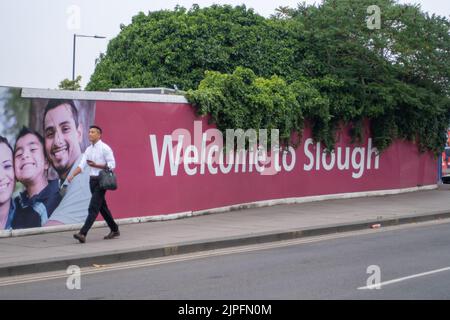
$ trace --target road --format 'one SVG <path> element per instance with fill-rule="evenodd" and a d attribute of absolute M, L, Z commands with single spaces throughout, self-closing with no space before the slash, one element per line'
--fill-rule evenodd
<path fill-rule="evenodd" d="M 9 279 L 12 283 L 7 284 L 5 279 L 0 279 L 0 299 L 179 299 L 183 300 L 198 299 L 406 299 L 450 299 L 450 223 L 446 221 L 404 226 L 314 238 L 308 238 L 282 243 L 275 243 L 192 254 L 110 266 L 99 266 L 81 271 L 80 289 L 67 290 L 67 275 L 61 273 Z M 378 274 L 372 270 L 379 271 L 380 289 L 363 288 L 372 283 Z"/>

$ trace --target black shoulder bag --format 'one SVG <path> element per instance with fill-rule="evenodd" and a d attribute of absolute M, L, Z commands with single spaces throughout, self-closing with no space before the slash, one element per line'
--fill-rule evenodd
<path fill-rule="evenodd" d="M 114 172 L 108 168 L 100 171 L 99 175 L 100 181 L 99 180 L 100 188 L 101 188 L 105 190 L 116 190 L 117 188 L 117 180 L 116 176 Z"/>

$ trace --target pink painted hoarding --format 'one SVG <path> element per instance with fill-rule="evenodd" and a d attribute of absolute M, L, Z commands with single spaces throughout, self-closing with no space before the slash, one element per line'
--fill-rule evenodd
<path fill-rule="evenodd" d="M 270 200 L 299 198 L 313 196 L 400 189 L 437 184 L 437 162 L 430 153 L 420 154 L 413 143 L 397 141 L 380 155 L 375 148 L 367 124 L 362 145 L 352 145 L 347 127 L 339 132 L 334 152 L 325 152 L 320 144 L 313 141 L 310 130 L 307 125 L 296 148 L 274 149 L 267 153 L 262 149 L 242 150 L 224 158 L 222 148 L 227 139 L 205 118 L 197 117 L 194 108 L 181 96 L 142 95 L 94 92 L 65 92 L 54 90 L 0 88 L 0 115 L 9 115 L 0 125 L 0 144 L 3 167 L 2 173 L 3 189 L 0 195 L 0 230 L 44 227 L 56 224 L 80 224 L 85 222 L 91 197 L 88 169 L 69 184 L 67 178 L 78 166 L 81 158 L 89 143 L 87 138 L 89 126 L 96 124 L 103 128 L 102 140 L 112 147 L 116 159 L 119 190 L 107 193 L 108 205 L 116 218 L 142 217 L 211 209 Z"/>
<path fill-rule="evenodd" d="M 121 218 L 157 215 L 200 210 L 265 200 L 381 190 L 398 189 L 437 184 L 437 170 L 436 162 L 431 153 L 420 154 L 414 144 L 399 140 L 381 154 L 374 148 L 367 125 L 364 143 L 360 145 L 352 145 L 346 128 L 340 132 L 334 154 L 324 153 L 320 145 L 312 141 L 310 129 L 306 128 L 299 146 L 279 155 L 275 173 L 262 169 L 264 160 L 258 163 L 258 158 L 251 164 L 248 157 L 245 164 L 223 165 L 200 161 L 219 154 L 211 148 L 215 143 L 208 140 L 202 144 L 202 134 L 215 127 L 204 118 L 198 118 L 190 104 L 170 103 L 96 101 L 95 122 L 104 129 L 103 140 L 111 146 L 116 155 L 119 190 L 108 193 L 108 202 L 116 217 Z"/>

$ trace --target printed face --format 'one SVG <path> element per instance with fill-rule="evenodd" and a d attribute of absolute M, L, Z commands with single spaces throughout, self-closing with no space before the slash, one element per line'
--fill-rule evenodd
<path fill-rule="evenodd" d="M 67 174 L 72 166 L 81 154 L 81 149 L 80 144 L 82 140 L 81 125 L 77 129 L 70 105 L 66 104 L 63 104 L 47 112 L 44 122 L 45 148 L 49 160 L 60 176 Z"/>
<path fill-rule="evenodd" d="M 45 158 L 43 146 L 37 137 L 33 134 L 27 134 L 19 139 L 16 143 L 16 147 L 14 155 L 14 169 L 17 181 L 18 180 L 26 185 L 43 178 L 41 177 L 45 175 L 45 172 L 48 168 L 48 164 Z"/>
<path fill-rule="evenodd" d="M 0 142 L 0 206 L 10 201 L 15 185 L 14 171 L 13 164 L 13 156 L 12 152 L 6 144 Z"/>

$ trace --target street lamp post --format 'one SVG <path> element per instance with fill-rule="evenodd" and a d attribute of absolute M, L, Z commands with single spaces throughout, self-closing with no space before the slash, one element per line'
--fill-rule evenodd
<path fill-rule="evenodd" d="M 72 81 L 76 80 L 75 79 L 75 64 L 76 42 L 76 38 L 79 37 L 91 38 L 102 39 L 107 38 L 103 36 L 93 35 L 86 35 L 74 34 L 73 37 L 73 64 L 72 77 Z"/>

